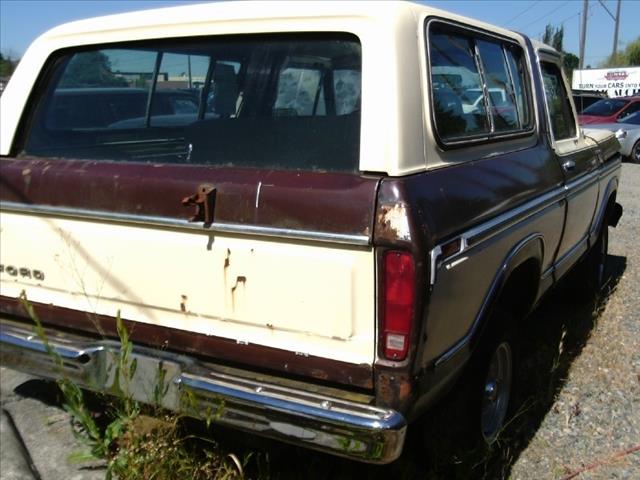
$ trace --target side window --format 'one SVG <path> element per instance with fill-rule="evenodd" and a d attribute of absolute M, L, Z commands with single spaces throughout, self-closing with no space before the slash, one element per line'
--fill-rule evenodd
<path fill-rule="evenodd" d="M 348 115 L 360 110 L 360 97 L 361 73 L 358 69 L 337 69 L 333 71 L 333 84 L 335 95 L 335 105 L 336 115 Z"/>
<path fill-rule="evenodd" d="M 200 90 L 198 86 L 203 86 L 209 66 L 209 58 L 205 56 L 173 53 L 162 53 L 150 114 L 150 126 L 170 126 L 187 124 L 197 120 L 199 108 L 199 98 Z"/>
<path fill-rule="evenodd" d="M 505 49 L 506 56 L 513 84 L 514 91 L 520 127 L 523 128 L 529 127 L 531 123 L 530 119 L 528 91 L 526 87 L 527 83 L 527 73 L 522 52 L 518 49 L 511 47 Z"/>
<path fill-rule="evenodd" d="M 31 107 L 22 154 L 37 157 L 133 162 L 176 163 L 307 170 L 356 172 L 359 165 L 361 68 L 361 46 L 357 37 L 344 33 L 300 34 L 292 35 L 254 35 L 227 37 L 190 38 L 118 44 L 117 49 L 104 45 L 63 52 L 53 60 L 48 85 Z"/>
<path fill-rule="evenodd" d="M 545 92 L 546 103 L 550 119 L 551 127 L 555 141 L 575 137 L 576 133 L 575 121 L 560 70 L 555 63 L 541 62 L 541 68 Z"/>
<path fill-rule="evenodd" d="M 514 90 L 502 48 L 500 44 L 479 40 L 477 43 L 483 67 L 487 87 L 491 117 L 495 131 L 510 131 L 519 129 L 518 115 L 516 107 Z"/>
<path fill-rule="evenodd" d="M 433 22 L 428 25 L 429 55 L 433 113 L 438 137 L 445 142 L 471 139 L 484 140 L 499 135 L 518 133 L 529 130 L 532 126 L 530 111 L 530 101 L 528 76 L 521 47 L 515 44 L 483 36 L 474 32 L 467 32 L 460 28 Z"/>
<path fill-rule="evenodd" d="M 320 69 L 312 68 L 289 66 L 281 70 L 278 82 L 278 88 L 275 109 L 276 115 L 281 115 L 288 116 L 292 115 L 301 116 L 310 116 L 323 115 L 326 113 L 323 86 L 323 73 Z"/>
<path fill-rule="evenodd" d="M 481 80 L 473 51 L 473 45 L 470 38 L 438 30 L 433 28 L 430 35 L 430 51 L 433 105 L 438 133 L 443 140 L 448 140 L 466 136 L 488 133 L 490 128 L 486 113 Z"/>

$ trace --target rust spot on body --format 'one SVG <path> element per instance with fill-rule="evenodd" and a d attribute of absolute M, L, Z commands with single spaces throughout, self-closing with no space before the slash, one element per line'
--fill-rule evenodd
<path fill-rule="evenodd" d="M 380 406 L 402 410 L 404 406 L 408 405 L 411 399 L 413 390 L 410 377 L 404 373 L 380 372 L 377 378 L 376 385 L 376 396 Z"/>
<path fill-rule="evenodd" d="M 236 279 L 236 284 L 232 287 L 231 292 L 234 293 L 238 286 L 242 284 L 244 286 L 246 282 L 246 277 L 244 276 L 238 276 Z"/>

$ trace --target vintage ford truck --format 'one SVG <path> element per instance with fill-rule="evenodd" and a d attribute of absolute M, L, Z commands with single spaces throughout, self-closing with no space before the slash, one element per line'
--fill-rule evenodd
<path fill-rule="evenodd" d="M 509 404 L 518 323 L 574 265 L 584 270 L 577 278 L 596 291 L 603 281 L 609 226 L 615 226 L 623 211 L 616 199 L 620 170 L 618 143 L 610 132 L 580 130 L 556 50 L 520 34 L 415 3 L 345 2 L 223 2 L 111 16 L 66 24 L 47 32 L 31 45 L 1 97 L 1 309 L 2 364 L 52 379 L 64 374 L 89 389 L 107 390 L 117 341 L 116 319 L 119 314 L 129 329 L 138 363 L 131 395 L 148 401 L 155 371 L 163 369 L 169 382 L 163 406 L 180 411 L 185 393 L 203 408 L 222 405 L 216 422 L 257 434 L 368 462 L 387 463 L 401 455 L 407 424 L 423 414 L 472 366 L 477 380 L 469 400 L 479 407 L 474 429 L 489 444 L 497 439 Z M 43 323 L 50 346 L 63 360 L 62 369 L 53 362 L 19 298 L 24 294 Z"/>

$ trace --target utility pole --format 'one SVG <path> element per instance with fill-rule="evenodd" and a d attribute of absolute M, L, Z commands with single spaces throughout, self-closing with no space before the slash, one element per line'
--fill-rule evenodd
<path fill-rule="evenodd" d="M 620 17 L 621 4 L 621 0 L 617 0 L 617 4 L 614 33 L 613 50 L 613 55 L 615 56 L 617 52 L 618 38 L 619 27 Z"/>
<path fill-rule="evenodd" d="M 617 0 L 617 4 L 616 17 L 611 13 L 602 0 L 598 0 L 601 5 L 609 15 L 615 23 L 614 34 L 613 46 L 612 53 L 612 57 L 616 56 L 617 50 L 618 37 L 620 14 L 621 4 L 621 0 Z"/>
<path fill-rule="evenodd" d="M 579 61 L 579 69 L 583 69 L 584 65 L 584 55 L 586 39 L 587 20 L 588 12 L 588 0 L 583 0 L 583 10 L 582 23 L 580 44 Z"/>

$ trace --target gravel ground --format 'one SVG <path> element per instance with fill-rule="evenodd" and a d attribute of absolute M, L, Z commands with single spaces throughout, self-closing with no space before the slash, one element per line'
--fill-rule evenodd
<path fill-rule="evenodd" d="M 624 205 L 624 213 L 617 228 L 610 230 L 610 267 L 615 278 L 612 287 L 616 290 L 606 298 L 586 343 L 568 369 L 564 383 L 548 413 L 528 445 L 521 453 L 511 472 L 511 479 L 561 478 L 588 466 L 595 466 L 576 477 L 582 480 L 591 479 L 640 479 L 640 451 L 624 454 L 628 450 L 640 446 L 640 254 L 638 237 L 640 233 L 640 164 L 624 164 L 618 201 Z"/>
<path fill-rule="evenodd" d="M 517 480 L 570 479 L 640 479 L 640 319 L 640 254 L 638 250 L 640 230 L 640 165 L 624 164 L 618 201 L 624 205 L 624 214 L 617 228 L 610 231 L 609 258 L 610 280 L 608 293 L 597 302 L 576 295 L 567 288 L 554 289 L 523 327 L 524 343 L 517 377 L 520 381 L 514 403 L 516 415 L 497 446 L 488 452 L 466 452 L 457 445 L 450 445 L 431 430 L 410 429 L 407 446 L 401 459 L 390 466 L 372 467 L 217 428 L 217 438 L 224 446 L 240 455 L 250 452 L 275 479 L 311 478 L 336 480 L 353 478 L 446 479 L 501 478 Z M 78 450 L 59 405 L 51 401 L 50 385 L 2 368 L 0 372 L 0 394 L 3 412 L 0 427 L 0 479 L 24 478 L 28 469 L 44 480 L 60 479 L 91 480 L 104 477 L 99 465 L 89 468 L 68 463 L 68 455 Z M 446 429 L 456 419 L 448 419 L 445 409 L 428 414 Z M 249 468 L 249 478 L 257 477 L 255 469 Z"/>

